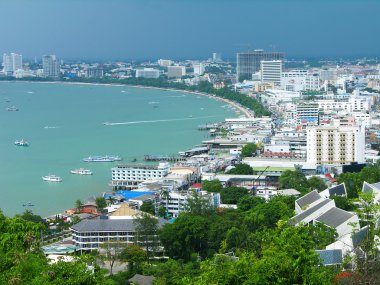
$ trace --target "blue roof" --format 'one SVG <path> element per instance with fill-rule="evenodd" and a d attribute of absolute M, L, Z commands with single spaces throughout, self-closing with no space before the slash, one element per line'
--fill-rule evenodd
<path fill-rule="evenodd" d="M 318 250 L 316 251 L 319 255 L 321 263 L 324 265 L 330 265 L 341 264 L 343 259 L 342 249 L 332 249 L 330 250 Z"/>
<path fill-rule="evenodd" d="M 121 191 L 117 191 L 116 193 L 121 196 L 126 200 L 132 199 L 137 197 L 140 196 L 147 194 L 153 194 L 156 192 L 140 191 L 136 191 L 120 190 Z"/>

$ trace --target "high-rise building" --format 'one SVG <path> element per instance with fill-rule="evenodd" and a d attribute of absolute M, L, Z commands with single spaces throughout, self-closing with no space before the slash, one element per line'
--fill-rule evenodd
<path fill-rule="evenodd" d="M 299 102 L 296 106 L 296 121 L 297 125 L 317 125 L 319 120 L 319 107 L 318 103 L 314 102 L 311 102 L 305 101 L 303 102 Z"/>
<path fill-rule="evenodd" d="M 284 53 L 280 52 L 266 52 L 263 50 L 255 50 L 252 52 L 237 53 L 237 77 L 240 79 L 251 79 L 253 73 L 255 73 L 260 70 L 261 61 L 280 60 L 284 59 Z"/>
<path fill-rule="evenodd" d="M 93 66 L 91 67 L 87 67 L 85 70 L 85 76 L 88 78 L 99 78 L 103 77 L 104 73 L 104 72 L 103 68 L 97 66 Z"/>
<path fill-rule="evenodd" d="M 56 79 L 60 77 L 60 65 L 59 61 L 56 57 L 55 55 L 44 55 L 42 58 L 43 69 L 43 73 L 44 77 L 56 78 Z"/>
<path fill-rule="evenodd" d="M 169 66 L 173 64 L 173 61 L 168 59 L 159 59 L 158 61 L 158 65 L 164 67 L 165 67 Z"/>
<path fill-rule="evenodd" d="M 193 67 L 194 71 L 193 70 L 194 75 L 202 75 L 205 71 L 205 67 L 203 63 L 193 63 Z"/>
<path fill-rule="evenodd" d="M 5 74 L 9 76 L 13 76 L 15 71 L 21 69 L 22 69 L 22 55 L 20 55 L 15 53 L 12 53 L 8 54 L 3 54 L 3 65 L 4 69 L 3 70 Z"/>
<path fill-rule="evenodd" d="M 261 61 L 261 69 L 260 67 L 261 73 L 261 82 L 264 83 L 270 83 L 272 82 L 276 84 L 276 85 L 280 85 L 281 81 L 282 64 L 282 60 L 273 60 L 271 61 Z"/>
<path fill-rule="evenodd" d="M 136 78 L 148 78 L 155 79 L 159 78 L 159 71 L 158 69 L 150 68 L 146 68 L 142 69 L 137 69 L 136 72 Z"/>
<path fill-rule="evenodd" d="M 221 57 L 221 53 L 214 52 L 212 55 L 212 58 L 213 62 L 218 62 L 222 61 Z"/>
<path fill-rule="evenodd" d="M 362 126 L 321 126 L 307 127 L 306 131 L 307 137 L 307 162 L 318 164 L 330 164 L 328 165 L 336 164 L 348 164 L 352 162 L 363 163 L 365 160 L 365 128 L 363 124 Z"/>
<path fill-rule="evenodd" d="M 299 91 L 310 90 L 308 91 L 315 90 L 319 90 L 320 86 L 320 79 L 318 75 L 319 74 L 311 74 L 306 70 L 291 70 L 293 71 L 286 72 L 282 72 L 281 77 L 281 89 L 288 91 L 298 92 Z"/>
<path fill-rule="evenodd" d="M 168 66 L 168 75 L 167 73 L 168 78 L 181 78 L 181 77 L 186 75 L 186 70 L 185 66 Z"/>

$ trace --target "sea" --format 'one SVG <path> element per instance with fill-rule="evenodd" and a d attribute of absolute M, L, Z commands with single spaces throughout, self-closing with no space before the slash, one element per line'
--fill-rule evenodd
<path fill-rule="evenodd" d="M 207 97 L 178 91 L 120 86 L 99 85 L 19 82 L 0 82 L 0 208 L 7 217 L 19 214 L 28 209 L 44 217 L 58 213 L 73 207 L 78 199 L 84 202 L 89 198 L 98 196 L 102 193 L 110 191 L 111 168 L 120 163 L 144 163 L 143 158 L 146 154 L 176 155 L 180 151 L 189 149 L 209 138 L 208 133 L 197 129 L 198 125 L 222 121 L 226 118 L 240 116 L 235 111 L 227 107 L 226 103 Z M 93 163 L 83 162 L 83 158 L 95 155 L 117 155 L 123 157 L 123 161 L 110 163 L 101 162 Z M 44 182 L 41 177 L 50 174 L 59 175 L 64 180 L 60 183 Z M 81 167 L 93 170 L 93 175 L 73 175 L 69 171 Z M 23 139 L 29 143 L 29 147 L 15 146 L 14 141 Z M 19 111 L 6 111 L 11 106 L 17 107 Z M 27 202 L 34 206 L 26 206 Z"/>

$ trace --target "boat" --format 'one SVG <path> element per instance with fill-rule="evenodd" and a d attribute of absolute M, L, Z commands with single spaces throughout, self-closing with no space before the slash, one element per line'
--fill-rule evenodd
<path fill-rule="evenodd" d="M 45 181 L 52 182 L 62 182 L 62 180 L 59 176 L 53 175 L 46 175 L 48 176 L 44 176 L 41 178 Z"/>
<path fill-rule="evenodd" d="M 23 204 L 24 207 L 29 206 L 33 206 L 35 205 L 30 202 L 28 202 Z"/>
<path fill-rule="evenodd" d="M 134 158 L 133 157 L 132 162 L 136 162 L 137 160 L 138 159 Z"/>
<path fill-rule="evenodd" d="M 17 146 L 29 146 L 29 143 L 23 139 L 22 139 L 18 141 L 16 141 L 13 143 Z"/>
<path fill-rule="evenodd" d="M 109 162 L 120 161 L 123 159 L 119 156 L 111 156 L 105 155 L 107 156 L 91 156 L 83 159 L 84 162 Z"/>
<path fill-rule="evenodd" d="M 8 106 L 7 111 L 19 111 L 19 109 L 17 107 L 13 106 L 9 107 Z"/>
<path fill-rule="evenodd" d="M 91 175 L 94 173 L 91 170 L 82 168 L 78 168 L 80 169 L 76 169 L 69 171 L 72 173 L 70 174 L 86 175 Z"/>

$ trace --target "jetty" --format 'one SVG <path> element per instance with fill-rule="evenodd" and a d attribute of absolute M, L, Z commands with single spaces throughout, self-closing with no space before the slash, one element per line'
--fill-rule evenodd
<path fill-rule="evenodd" d="M 185 161 L 186 159 L 185 157 L 177 156 L 171 155 L 173 156 L 167 155 L 144 155 L 144 160 L 147 161 L 171 161 L 175 162 L 180 161 Z"/>
<path fill-rule="evenodd" d="M 198 130 L 207 130 L 219 128 L 222 125 L 219 123 L 209 123 L 211 124 L 206 124 L 200 125 L 198 126 Z"/>

